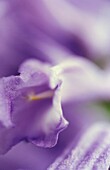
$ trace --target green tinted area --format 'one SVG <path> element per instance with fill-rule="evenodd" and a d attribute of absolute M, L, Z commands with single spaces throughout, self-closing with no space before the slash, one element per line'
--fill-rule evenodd
<path fill-rule="evenodd" d="M 99 103 L 100 106 L 107 111 L 107 114 L 108 112 L 110 116 L 110 101 L 103 101 Z"/>

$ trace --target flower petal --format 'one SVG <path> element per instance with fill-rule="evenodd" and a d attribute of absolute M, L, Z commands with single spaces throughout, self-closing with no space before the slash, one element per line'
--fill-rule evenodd
<path fill-rule="evenodd" d="M 81 57 L 74 56 L 67 60 L 56 66 L 52 69 L 54 70 L 58 73 L 63 82 L 62 87 L 62 99 L 64 102 L 69 100 L 69 101 L 73 100 L 74 101 L 80 100 L 97 99 L 106 99 L 110 98 L 110 92 L 109 94 L 110 88 L 110 80 L 109 71 L 100 69 L 99 67 L 90 61 L 86 59 Z"/>
<path fill-rule="evenodd" d="M 99 59 L 106 58 L 107 62 L 109 58 L 109 48 L 110 40 L 108 35 L 110 35 L 110 24 L 109 20 L 110 12 L 110 5 L 109 1 L 105 1 L 101 0 L 97 1 L 94 1 L 87 3 L 87 1 L 83 2 L 76 2 L 72 0 L 74 2 L 72 3 L 68 1 L 61 1 L 55 0 L 54 2 L 50 0 L 51 1 L 45 1 L 45 3 L 49 10 L 51 14 L 59 23 L 63 29 L 63 31 L 65 30 L 70 34 L 74 35 L 79 38 L 81 44 L 83 44 L 83 49 L 84 51 L 84 47 L 86 51 L 84 55 L 85 56 L 94 58 L 94 60 Z M 62 13 L 61 8 L 63 8 L 63 12 Z M 73 39 L 72 43 L 74 41 L 74 37 Z M 80 51 L 80 47 L 79 49 L 78 53 Z"/>
<path fill-rule="evenodd" d="M 61 81 L 55 76 L 55 72 L 46 64 L 39 62 L 36 60 L 29 60 L 22 65 L 20 69 L 20 76 L 14 76 L 3 78 L 2 77 L 0 86 L 4 89 L 1 96 L 2 105 L 1 106 L 3 114 L 1 115 L 0 139 L 1 137 L 0 146 L 0 153 L 4 153 L 17 143 L 23 140 L 31 141 L 33 143 L 39 146 L 47 147 L 51 147 L 56 144 L 59 132 L 66 128 L 68 123 L 63 117 L 60 100 L 60 91 Z M 8 107 L 7 111 L 5 113 L 6 103 Z M 9 118 L 11 125 L 7 124 Z"/>
<path fill-rule="evenodd" d="M 110 162 L 110 136 L 109 125 L 105 124 L 97 124 L 93 126 L 90 129 L 83 133 L 80 138 L 75 148 L 71 147 L 66 150 L 65 153 L 60 156 L 48 169 L 49 170 L 67 170 L 67 169 L 71 170 L 75 169 L 73 170 L 104 170 L 109 168 Z"/>

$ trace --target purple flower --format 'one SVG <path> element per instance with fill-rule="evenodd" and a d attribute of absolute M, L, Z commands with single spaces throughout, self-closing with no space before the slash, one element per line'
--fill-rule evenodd
<path fill-rule="evenodd" d="M 109 2 L 101 0 L 91 1 L 93 2 L 71 0 L 65 1 L 60 1 L 56 0 L 52 1 L 40 0 L 37 1 L 33 0 L 0 1 L 0 63 L 0 150 L 0 169 L 10 170 L 36 170 L 53 169 L 96 170 L 104 170 L 109 168 L 109 162 L 110 150 L 109 143 L 110 137 L 107 112 L 99 103 L 105 101 L 110 102 L 110 70 L 108 66 L 110 65 L 109 54 L 109 36 L 110 32 L 109 11 Z M 68 123 L 64 118 L 63 114 L 69 122 L 69 126 L 64 132 L 63 130 L 67 127 Z M 95 63 L 85 59 L 90 57 Z M 97 121 L 99 122 L 103 120 L 103 122 L 97 125 Z M 62 131 L 58 140 L 58 134 Z M 49 150 L 48 147 L 54 147 Z M 99 68 L 100 65 L 104 69 Z M 95 126 L 92 125 L 96 122 Z M 41 148 L 35 146 L 41 146 Z"/>
<path fill-rule="evenodd" d="M 1 125 L 0 134 L 2 139 L 0 144 L 1 154 L 7 152 L 11 147 L 15 145 L 21 141 L 25 140 L 35 144 L 35 145 L 45 147 L 51 147 L 55 145 L 58 137 L 58 133 L 64 129 L 68 125 L 67 121 L 63 118 L 60 101 L 60 95 L 59 97 L 61 82 L 63 81 L 64 85 L 61 90 L 63 91 L 62 96 L 63 103 L 69 101 L 67 96 L 67 101 L 65 100 L 63 101 L 63 94 L 65 97 L 66 88 L 69 95 L 72 90 L 72 88 L 68 88 L 68 84 L 70 86 L 72 80 L 75 84 L 74 74 L 78 74 L 83 75 L 87 76 L 91 79 L 87 79 L 87 82 L 90 81 L 86 86 L 86 90 L 84 90 L 86 98 L 91 100 L 91 98 L 88 94 L 92 92 L 95 99 L 97 99 L 97 95 L 102 94 L 105 87 L 101 85 L 99 89 L 98 93 L 95 93 L 97 88 L 97 84 L 94 85 L 90 82 L 95 80 L 99 85 L 103 77 L 101 77 L 103 72 L 93 65 L 87 60 L 83 60 L 79 58 L 72 59 L 56 66 L 52 67 L 46 64 L 39 62 L 36 60 L 29 60 L 23 63 L 19 69 L 20 75 L 17 76 L 5 77 L 1 79 L 1 102 L 2 100 L 1 107 L 5 115 L 1 114 Z M 82 93 L 79 86 L 79 92 L 72 100 L 72 94 L 70 98 L 72 101 L 77 100 L 77 95 L 80 100 Z M 93 91 L 90 92 L 87 87 L 93 87 Z M 71 72 L 73 76 L 72 78 L 68 77 Z M 89 70 L 91 70 L 88 76 L 87 71 Z M 71 116 L 72 121 L 76 118 Z M 75 109 L 77 106 L 71 107 Z M 70 105 L 68 110 L 70 112 Z M 84 67 L 86 66 L 87 72 Z M 79 147 L 77 143 L 77 145 L 80 150 L 80 145 Z M 83 140 L 81 139 L 81 140 L 83 144 Z M 67 165 L 66 169 L 68 167 L 68 163 Z M 64 79 L 67 78 L 67 81 Z M 7 109 L 6 111 L 3 109 Z M 85 130 L 84 133 L 85 136 Z"/>
<path fill-rule="evenodd" d="M 0 138 L 2 139 L 0 143 L 0 153 L 4 153 L 17 143 L 23 140 L 26 140 L 31 142 L 38 146 L 51 147 L 56 144 L 59 132 L 63 130 L 69 123 L 63 118 L 61 106 L 60 101 L 60 92 L 61 80 L 58 79 L 55 74 L 47 64 L 44 64 L 35 60 L 30 60 L 21 65 L 19 72 L 20 72 L 20 76 L 15 76 L 5 77 L 1 79 L 0 84 L 0 88 L 1 90 L 0 95 L 0 99 L 1 103 L 0 104 L 1 108 L 0 121 Z"/>

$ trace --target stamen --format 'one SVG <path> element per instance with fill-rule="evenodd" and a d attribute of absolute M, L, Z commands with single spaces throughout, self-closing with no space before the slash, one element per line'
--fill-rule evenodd
<path fill-rule="evenodd" d="M 27 96 L 29 101 L 40 100 L 53 97 L 54 93 L 54 91 L 52 90 L 44 92 L 37 94 L 31 93 Z"/>

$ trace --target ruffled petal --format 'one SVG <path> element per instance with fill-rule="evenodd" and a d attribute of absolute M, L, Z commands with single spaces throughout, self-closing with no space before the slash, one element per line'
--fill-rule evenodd
<path fill-rule="evenodd" d="M 101 123 L 103 124 L 98 124 L 94 125 L 89 129 L 81 134 L 77 142 L 77 143 L 76 147 L 72 147 L 72 146 L 66 150 L 65 150 L 64 154 L 63 154 L 47 169 L 50 170 L 68 170 L 66 169 L 73 170 L 106 170 L 104 169 L 108 170 L 108 169 L 110 165 L 110 133 L 109 128 L 110 128 L 108 124 L 105 124 Z"/>
<path fill-rule="evenodd" d="M 48 65 L 43 63 L 36 60 L 29 60 L 22 65 L 20 69 L 20 76 L 14 76 L 2 78 L 0 86 L 3 89 L 0 101 L 2 101 L 1 106 L 3 114 L 1 114 L 0 121 L 0 139 L 1 137 L 0 146 L 0 153 L 4 153 L 10 149 L 14 145 L 23 140 L 30 141 L 38 146 L 48 147 L 52 147 L 56 144 L 59 132 L 67 127 L 68 123 L 63 117 L 60 100 L 60 92 L 61 80 L 59 80 L 53 71 Z M 5 112 L 6 107 L 8 112 Z M 7 107 L 6 106 L 7 103 Z"/>

